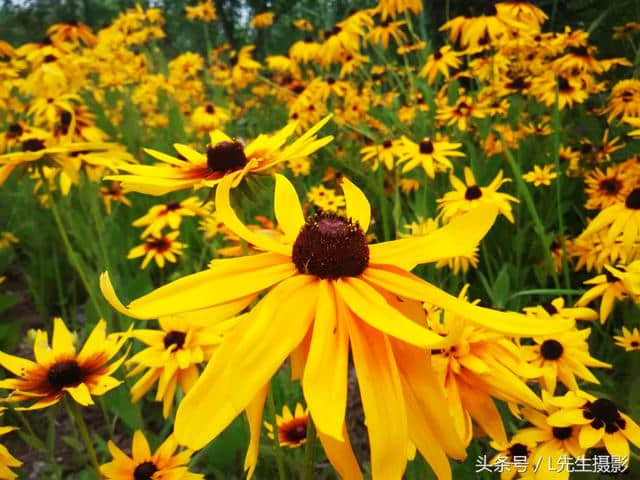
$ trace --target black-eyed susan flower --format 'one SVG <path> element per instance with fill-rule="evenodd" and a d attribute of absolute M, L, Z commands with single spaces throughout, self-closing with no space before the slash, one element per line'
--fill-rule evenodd
<path fill-rule="evenodd" d="M 522 377 L 535 378 L 539 371 L 526 365 L 517 344 L 503 335 L 474 325 L 461 318 L 446 312 L 438 314 L 432 310 L 427 318 L 430 326 L 443 336 L 454 335 L 458 324 L 464 324 L 461 334 L 451 346 L 433 351 L 432 362 L 435 371 L 447 393 L 447 401 L 454 420 L 456 429 L 467 445 L 472 441 L 474 423 L 493 439 L 503 443 L 508 441 L 501 417 L 492 397 L 515 404 L 524 404 L 543 409 L 542 402 L 524 382 Z M 462 290 L 458 298 L 466 300 L 468 284 Z"/>
<path fill-rule="evenodd" d="M 547 186 L 551 185 L 551 181 L 557 177 L 557 173 L 553 171 L 554 167 L 551 163 L 548 165 L 544 165 L 542 168 L 537 165 L 534 165 L 533 170 L 524 174 L 523 174 L 522 178 L 526 181 L 533 184 L 536 187 L 543 185 Z"/>
<path fill-rule="evenodd" d="M 14 457 L 4 445 L 0 444 L 0 479 L 5 480 L 13 480 L 19 477 L 10 469 L 19 467 L 23 464 L 21 461 Z M 0 426 L 0 437 L 15 430 L 18 428 L 11 426 Z M 0 414 L 7 409 L 4 407 L 0 407 Z"/>
<path fill-rule="evenodd" d="M 286 404 L 282 410 L 282 415 L 276 415 L 276 424 L 278 432 L 278 441 L 279 445 L 294 448 L 300 447 L 306 443 L 308 416 L 308 409 L 303 408 L 301 404 L 297 402 L 293 414 Z M 267 436 L 274 440 L 273 425 L 268 422 L 264 422 L 264 425 L 267 430 Z"/>
<path fill-rule="evenodd" d="M 380 164 L 384 165 L 387 170 L 393 170 L 395 163 L 395 159 L 399 157 L 402 150 L 401 142 L 387 139 L 380 144 L 369 145 L 364 147 L 360 151 L 363 162 L 371 162 L 373 171 L 377 170 Z"/>
<path fill-rule="evenodd" d="M 149 444 L 142 431 L 138 430 L 134 433 L 132 445 L 131 456 L 126 455 L 113 441 L 109 440 L 108 449 L 112 457 L 111 461 L 100 466 L 100 473 L 108 480 L 154 480 L 158 479 L 175 480 L 204 480 L 204 475 L 188 472 L 188 464 L 193 453 L 190 449 L 176 452 L 178 445 L 172 433 L 152 454 Z"/>
<path fill-rule="evenodd" d="M 632 331 L 624 326 L 622 328 L 622 335 L 613 337 L 617 345 L 623 348 L 627 351 L 636 351 L 640 350 L 640 331 L 636 326 Z"/>
<path fill-rule="evenodd" d="M 419 72 L 418 76 L 427 78 L 427 82 L 431 85 L 433 84 L 439 72 L 447 80 L 450 78 L 450 70 L 457 69 L 461 66 L 461 61 L 459 58 L 460 54 L 452 49 L 448 44 L 435 50 L 427 59 L 425 64 Z"/>
<path fill-rule="evenodd" d="M 297 158 L 306 157 L 331 141 L 334 137 L 330 136 L 317 139 L 315 133 L 330 120 L 330 115 L 310 129 L 303 135 L 289 145 L 283 146 L 298 127 L 295 121 L 273 135 L 261 135 L 245 146 L 229 137 L 221 131 L 210 132 L 210 142 L 205 153 L 200 153 L 185 145 L 179 144 L 173 145 L 182 158 L 176 158 L 154 150 L 146 149 L 147 153 L 164 163 L 156 166 L 138 165 L 119 165 L 119 169 L 129 172 L 131 174 L 110 176 L 105 179 L 121 181 L 124 187 L 132 191 L 154 195 L 161 195 L 173 191 L 195 187 L 212 187 L 228 176 L 232 177 L 236 185 L 249 173 L 262 172 L 284 162 Z"/>
<path fill-rule="evenodd" d="M 120 385 L 120 381 L 111 376 L 126 358 L 125 354 L 113 363 L 108 363 L 121 348 L 126 338 L 122 336 L 106 335 L 106 322 L 101 319 L 92 331 L 80 352 L 76 351 L 73 336 L 61 318 L 55 318 L 51 347 L 45 331 L 37 331 L 33 348 L 36 362 L 0 352 L 0 365 L 17 377 L 0 381 L 0 388 L 13 390 L 6 400 L 12 402 L 35 401 L 28 406 L 17 408 L 24 410 L 44 408 L 59 402 L 67 393 L 80 405 L 93 405 L 92 395 L 99 396 Z"/>
<path fill-rule="evenodd" d="M 495 205 L 498 209 L 499 213 L 503 215 L 512 223 L 514 222 L 512 211 L 511 202 L 519 203 L 518 199 L 508 194 L 499 192 L 498 191 L 504 183 L 510 182 L 512 180 L 503 177 L 502 171 L 485 187 L 478 186 L 472 171 L 469 167 L 465 167 L 464 172 L 464 183 L 454 175 L 449 176 L 451 183 L 455 190 L 447 193 L 441 198 L 438 201 L 441 216 L 445 223 L 456 216 L 465 213 L 474 208 L 479 204 L 488 203 Z"/>
<path fill-rule="evenodd" d="M 217 15 L 215 7 L 211 0 L 207 0 L 192 6 L 185 6 L 185 11 L 187 19 L 192 20 L 199 20 L 207 22 L 212 22 L 217 19 Z"/>
<path fill-rule="evenodd" d="M 345 207 L 345 197 L 336 193 L 334 189 L 327 188 L 322 185 L 318 185 L 311 188 L 307 194 L 307 199 L 320 211 L 337 213 L 340 209 Z"/>
<path fill-rule="evenodd" d="M 144 270 L 153 259 L 159 268 L 164 268 L 166 261 L 174 264 L 177 260 L 177 256 L 181 255 L 183 250 L 187 245 L 176 240 L 181 232 L 178 231 L 172 231 L 166 234 L 161 234 L 157 236 L 153 235 L 147 237 L 144 243 L 133 248 L 129 251 L 127 259 L 135 259 L 140 257 L 144 257 L 143 261 L 140 268 Z"/>
<path fill-rule="evenodd" d="M 120 182 L 111 182 L 109 186 L 105 187 L 100 187 L 99 193 L 103 200 L 105 208 L 107 215 L 111 214 L 112 208 L 112 203 L 115 202 L 121 203 L 129 207 L 131 206 L 131 202 L 126 196 L 127 191 L 121 187 Z"/>
<path fill-rule="evenodd" d="M 188 216 L 203 215 L 202 201 L 197 196 L 192 196 L 183 200 L 152 206 L 145 215 L 135 220 L 132 224 L 135 227 L 146 227 L 140 237 L 145 238 L 150 235 L 160 237 L 163 229 L 167 227 L 173 230 L 178 230 L 182 222 L 182 218 Z"/>
<path fill-rule="evenodd" d="M 578 390 L 576 376 L 584 380 L 598 384 L 598 380 L 587 367 L 596 367 L 611 368 L 610 364 L 598 360 L 590 356 L 587 342 L 591 329 L 587 328 L 580 330 L 576 329 L 552 336 L 533 337 L 534 345 L 523 347 L 525 353 L 524 358 L 532 365 L 541 369 L 540 383 L 542 387 L 549 392 L 555 392 L 556 385 L 558 380 L 568 388 L 572 390 Z"/>
<path fill-rule="evenodd" d="M 419 0 L 380 0 L 377 7 L 380 13 L 382 20 L 386 20 L 388 17 L 395 18 L 400 14 L 405 14 L 410 11 L 416 14 L 421 12 L 423 8 L 423 2 Z"/>
<path fill-rule="evenodd" d="M 588 209 L 603 209 L 615 203 L 624 201 L 626 197 L 633 185 L 629 180 L 628 175 L 625 175 L 623 170 L 617 167 L 608 167 L 604 172 L 597 167 L 585 177 L 585 192 L 588 198 L 584 206 Z"/>
<path fill-rule="evenodd" d="M 369 33 L 368 38 L 373 43 L 380 43 L 385 49 L 388 48 L 390 38 L 394 39 L 397 45 L 401 45 L 407 42 L 408 38 L 406 34 L 402 29 L 402 25 L 406 25 L 406 20 L 392 21 L 388 18 L 372 28 Z"/>
<path fill-rule="evenodd" d="M 599 313 L 600 322 L 604 324 L 613 309 L 616 300 L 624 300 L 627 294 L 625 287 L 620 276 L 624 271 L 624 267 L 615 268 L 605 264 L 605 272 L 591 279 L 585 281 L 584 283 L 591 286 L 580 298 L 576 303 L 576 307 L 583 307 L 589 304 L 598 298 L 601 298 Z"/>
<path fill-rule="evenodd" d="M 272 25 L 274 21 L 275 17 L 275 12 L 263 12 L 255 15 L 252 19 L 250 23 L 252 27 L 260 29 L 266 28 Z"/>
<path fill-rule="evenodd" d="M 132 402 L 137 402 L 158 382 L 155 400 L 163 402 L 163 416 L 167 418 L 173 406 L 176 391 L 179 386 L 184 394 L 189 391 L 199 377 L 198 365 L 210 358 L 215 348 L 221 341 L 224 335 L 237 321 L 230 320 L 204 313 L 159 318 L 160 329 L 137 329 L 130 332 L 130 336 L 143 342 L 147 347 L 131 357 L 125 365 L 134 367 L 127 375 L 132 376 L 145 372 L 131 388 Z"/>
<path fill-rule="evenodd" d="M 603 445 L 610 454 L 629 461 L 629 442 L 640 448 L 640 428 L 630 417 L 619 410 L 614 402 L 606 398 L 598 398 L 581 390 L 567 392 L 564 396 L 551 398 L 549 402 L 560 408 L 548 417 L 547 422 L 554 428 L 571 428 L 578 431 L 579 444 L 582 449 L 590 448 Z"/>
<path fill-rule="evenodd" d="M 369 433 L 373 477 L 400 478 L 406 466 L 409 441 L 413 442 L 440 476 L 450 478 L 450 468 L 445 455 L 464 457 L 464 447 L 452 426 L 443 392 L 431 370 L 427 348 L 445 348 L 454 339 L 441 336 L 411 319 L 417 310 L 407 311 L 403 306 L 426 301 L 483 326 L 513 335 L 550 334 L 567 329 L 571 324 L 562 320 L 543 324 L 514 313 L 493 311 L 458 299 L 408 272 L 417 264 L 470 253 L 498 215 L 494 206 L 483 206 L 451 221 L 448 225 L 427 236 L 369 245 L 365 236 L 371 220 L 370 204 L 362 192 L 346 178 L 342 181 L 347 217 L 321 213 L 305 220 L 294 186 L 283 176 L 276 175 L 275 215 L 285 235 L 277 240 L 252 232 L 240 221 L 230 204 L 231 177 L 221 182 L 216 193 L 216 209 L 228 228 L 266 253 L 211 262 L 208 270 L 179 279 L 124 306 L 118 299 L 106 273 L 101 278 L 102 293 L 119 312 L 138 318 L 153 318 L 223 306 L 267 292 L 242 321 L 226 336 L 200 377 L 178 408 L 175 430 L 178 440 L 192 448 L 200 448 L 220 433 L 237 415 L 247 408 L 253 439 L 262 424 L 262 409 L 270 379 L 286 358 L 292 356 L 294 378 L 301 378 L 305 399 L 328 457 L 342 478 L 361 478 L 360 470 L 351 448 L 345 428 L 348 352 L 352 352 Z M 254 441 L 246 461 L 253 466 L 257 452 Z"/>
<path fill-rule="evenodd" d="M 436 172 L 452 170 L 453 166 L 449 158 L 454 157 L 463 157 L 465 154 L 459 151 L 461 144 L 442 139 L 433 139 L 426 137 L 417 144 L 406 137 L 402 137 L 401 155 L 398 161 L 403 164 L 402 171 L 407 172 L 421 166 L 430 178 L 434 178 Z"/>
<path fill-rule="evenodd" d="M 620 81 L 612 88 L 608 104 L 605 112 L 609 113 L 608 121 L 618 116 L 623 117 L 636 117 L 640 116 L 640 80 L 636 79 L 626 79 Z"/>
<path fill-rule="evenodd" d="M 600 211 L 596 217 L 590 222 L 580 236 L 587 237 L 599 232 L 606 232 L 606 238 L 609 242 L 613 242 L 620 237 L 625 248 L 629 248 L 640 239 L 640 188 L 634 188 L 627 195 L 624 201 L 616 202 Z"/>
<path fill-rule="evenodd" d="M 437 100 L 438 107 L 436 118 L 439 124 L 450 126 L 455 125 L 460 130 L 464 132 L 470 129 L 472 118 L 486 118 L 486 112 L 484 106 L 477 101 L 468 96 L 462 96 L 457 99 L 453 105 L 449 105 L 445 96 Z"/>
<path fill-rule="evenodd" d="M 197 131 L 202 132 L 209 132 L 220 128 L 226 124 L 230 119 L 230 115 L 227 109 L 207 102 L 206 104 L 198 106 L 194 111 L 191 117 L 192 124 Z"/>

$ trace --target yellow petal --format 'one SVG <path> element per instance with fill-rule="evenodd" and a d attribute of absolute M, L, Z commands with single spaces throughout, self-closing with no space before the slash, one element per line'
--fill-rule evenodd
<path fill-rule="evenodd" d="M 260 442 L 260 437 L 262 424 L 263 410 L 266 396 L 268 392 L 270 383 L 268 382 L 256 395 L 255 397 L 247 407 L 246 412 L 250 430 L 250 442 L 245 456 L 244 467 L 247 476 L 247 480 L 251 480 L 257 464 Z"/>
<path fill-rule="evenodd" d="M 179 405 L 175 426 L 175 433 L 179 442 L 193 449 L 200 449 L 219 434 L 254 398 L 259 389 L 263 387 L 290 353 L 300 342 L 306 333 L 315 313 L 317 290 L 314 278 L 306 276 L 297 276 L 283 282 L 266 295 L 247 317 L 232 330 L 216 351 L 197 382 Z"/>
<path fill-rule="evenodd" d="M 332 465 L 340 477 L 345 480 L 361 480 L 363 477 L 359 467 L 358 462 L 353 452 L 345 426 L 343 424 L 342 433 L 343 441 L 339 441 L 334 437 L 326 435 L 319 431 L 317 433 L 326 455 Z"/>
<path fill-rule="evenodd" d="M 287 178 L 279 174 L 275 174 L 276 182 L 274 198 L 274 207 L 276 219 L 279 225 L 285 233 L 285 237 L 288 243 L 294 243 L 301 229 L 305 222 L 301 206 L 295 189 L 293 185 Z"/>
<path fill-rule="evenodd" d="M 592 447 L 599 443 L 602 438 L 604 434 L 604 428 L 595 429 L 590 425 L 586 425 L 581 428 L 579 435 L 579 443 L 580 447 L 587 449 Z"/>
<path fill-rule="evenodd" d="M 630 451 L 629 445 L 627 440 L 621 432 L 619 431 L 612 434 L 604 434 L 604 444 L 606 449 L 610 455 L 619 457 L 620 458 L 624 458 L 628 460 Z"/>
<path fill-rule="evenodd" d="M 84 406 L 91 405 L 94 403 L 91 397 L 91 395 L 87 386 L 85 383 L 81 383 L 74 387 L 68 387 L 65 389 L 72 397 L 77 403 Z"/>
<path fill-rule="evenodd" d="M 366 233 L 369 227 L 371 215 L 371 207 L 366 197 L 362 191 L 346 177 L 343 177 L 341 184 L 345 198 L 347 214 L 348 217 L 358 222 L 362 230 Z"/>
<path fill-rule="evenodd" d="M 87 339 L 83 347 L 78 355 L 77 360 L 81 363 L 85 361 L 93 355 L 104 350 L 104 343 L 106 339 L 106 323 L 102 318 L 94 328 Z"/>
<path fill-rule="evenodd" d="M 52 339 L 52 347 L 56 355 L 63 353 L 72 355 L 75 354 L 75 348 L 73 344 L 73 336 L 66 326 L 65 322 L 59 317 L 54 318 L 54 323 Z"/>
<path fill-rule="evenodd" d="M 318 430 L 341 441 L 347 400 L 348 337 L 344 317 L 339 313 L 332 282 L 323 279 L 319 284 L 318 306 L 313 328 L 313 333 L 302 384 L 305 398 L 313 419 Z"/>
<path fill-rule="evenodd" d="M 371 453 L 371 470 L 373 478 L 386 479 L 401 479 L 404 472 L 407 460 L 406 454 L 409 440 L 408 435 L 407 416 L 398 372 L 388 340 L 384 334 L 353 317 L 349 317 L 347 321 L 354 363 L 357 375 L 364 413 L 366 419 Z"/>
<path fill-rule="evenodd" d="M 134 434 L 133 438 L 132 451 L 132 457 L 136 462 L 141 463 L 145 461 L 150 459 L 151 453 L 149 445 L 142 431 L 138 430 Z"/>
<path fill-rule="evenodd" d="M 28 371 L 38 366 L 35 362 L 15 356 L 7 354 L 1 351 L 0 352 L 0 365 L 12 373 L 17 376 L 24 377 Z"/>

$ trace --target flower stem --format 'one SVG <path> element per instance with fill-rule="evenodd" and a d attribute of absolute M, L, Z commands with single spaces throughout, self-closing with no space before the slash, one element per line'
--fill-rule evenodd
<path fill-rule="evenodd" d="M 84 420 L 82 413 L 78 405 L 74 402 L 69 401 L 67 397 L 64 400 L 72 424 L 74 421 L 77 426 L 81 437 L 84 444 L 90 461 L 97 471 L 99 472 L 99 464 L 95 450 L 85 421 Z"/>
<path fill-rule="evenodd" d="M 304 461 L 303 480 L 314 480 L 314 456 L 316 448 L 317 438 L 315 426 L 310 415 L 307 416 L 307 424 L 306 441 Z"/>
<path fill-rule="evenodd" d="M 273 430 L 273 438 L 274 450 L 278 473 L 279 480 L 286 480 L 284 460 L 278 437 L 278 428 L 276 418 L 276 412 L 275 403 L 271 389 L 269 389 L 267 396 L 267 405 L 269 413 L 269 421 L 271 422 Z"/>

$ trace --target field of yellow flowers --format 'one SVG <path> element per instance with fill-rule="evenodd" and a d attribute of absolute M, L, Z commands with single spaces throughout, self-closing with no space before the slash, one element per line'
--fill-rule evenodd
<path fill-rule="evenodd" d="M 153 6 L 125 8 L 105 27 L 93 29 L 81 22 L 51 24 L 41 40 L 18 44 L 0 40 L 0 479 L 161 480 L 234 479 L 465 479 L 538 480 L 640 478 L 640 78 L 640 23 L 633 22 L 633 9 L 607 33 L 620 56 L 603 55 L 592 39 L 604 16 L 579 29 L 556 18 L 557 2 L 484 2 L 466 14 L 452 15 L 448 0 L 441 15 L 447 19 L 433 30 L 422 0 L 379 0 L 350 10 L 327 26 L 322 9 L 304 15 L 266 9 L 240 12 L 253 43 L 227 44 L 228 18 L 209 0 L 187 6 L 179 15 L 201 39 L 200 50 L 167 54 L 164 10 Z M 284 22 L 297 33 L 291 42 L 269 34 Z"/>

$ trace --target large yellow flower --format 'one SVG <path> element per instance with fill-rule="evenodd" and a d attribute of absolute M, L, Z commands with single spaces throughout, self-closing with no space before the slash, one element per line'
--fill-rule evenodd
<path fill-rule="evenodd" d="M 175 429 L 178 440 L 191 448 L 201 448 L 220 433 L 241 412 L 247 408 L 253 437 L 246 466 L 251 469 L 257 455 L 256 432 L 260 429 L 263 404 L 270 379 L 285 359 L 291 355 L 294 377 L 301 378 L 305 399 L 328 457 L 343 478 L 362 478 L 345 431 L 348 359 L 350 349 L 356 370 L 369 434 L 373 478 L 400 478 L 405 468 L 409 442 L 413 442 L 441 478 L 452 478 L 446 454 L 459 458 L 465 457 L 464 446 L 454 431 L 442 389 L 431 369 L 428 348 L 443 348 L 454 341 L 425 328 L 404 311 L 412 301 L 425 301 L 484 326 L 514 335 L 566 330 L 571 322 L 561 321 L 546 325 L 514 313 L 496 311 L 472 305 L 445 292 L 409 272 L 415 265 L 472 252 L 498 215 L 495 207 L 480 207 L 424 237 L 367 245 L 366 235 L 370 222 L 370 206 L 364 194 L 347 179 L 342 180 L 348 218 L 323 213 L 305 220 L 294 186 L 283 176 L 276 175 L 275 215 L 284 234 L 281 241 L 250 231 L 238 218 L 230 205 L 231 177 L 220 183 L 216 193 L 217 212 L 232 231 L 267 253 L 245 257 L 212 261 L 208 270 L 182 278 L 130 303 L 128 309 L 117 299 L 107 273 L 100 278 L 103 294 L 118 311 L 139 318 L 151 318 L 223 305 L 264 292 L 268 292 L 223 341 L 199 379 L 178 407 Z"/>
<path fill-rule="evenodd" d="M 331 141 L 334 137 L 328 136 L 317 139 L 315 135 L 319 129 L 327 123 L 332 116 L 327 116 L 315 125 L 299 138 L 285 147 L 284 145 L 297 128 L 297 123 L 293 122 L 272 135 L 262 134 L 245 146 L 229 137 L 221 131 L 217 130 L 210 133 L 210 142 L 205 153 L 198 152 L 186 145 L 176 144 L 174 146 L 178 153 L 178 158 L 150 149 L 144 151 L 165 164 L 151 165 L 120 164 L 118 168 L 131 174 L 110 176 L 105 179 L 121 181 L 123 187 L 131 191 L 154 195 L 161 195 L 174 191 L 196 187 L 213 187 L 229 175 L 236 185 L 249 173 L 262 172 L 271 168 L 278 164 L 295 159 L 306 157 Z"/>
<path fill-rule="evenodd" d="M 36 400 L 30 406 L 17 408 L 23 410 L 44 408 L 59 402 L 67 392 L 80 405 L 93 405 L 92 395 L 99 396 L 120 385 L 120 381 L 111 376 L 119 367 L 127 355 L 108 365 L 109 360 L 121 349 L 126 337 L 106 336 L 106 322 L 102 319 L 92 331 L 80 352 L 76 352 L 72 335 L 61 318 L 55 318 L 51 348 L 49 345 L 46 331 L 37 331 L 34 346 L 35 362 L 0 352 L 0 364 L 19 378 L 11 378 L 0 381 L 0 388 L 14 390 L 6 400 L 13 402 Z"/>

